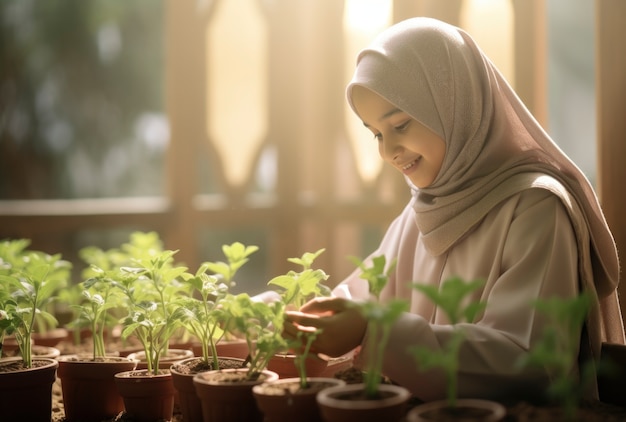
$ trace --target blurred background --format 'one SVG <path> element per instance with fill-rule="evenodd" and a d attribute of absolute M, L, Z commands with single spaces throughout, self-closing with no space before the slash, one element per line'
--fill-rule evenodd
<path fill-rule="evenodd" d="M 81 268 L 76 252 L 84 246 L 114 247 L 127 240 L 131 230 L 158 231 L 168 249 L 180 249 L 176 258 L 194 268 L 202 261 L 223 259 L 221 245 L 237 241 L 261 247 L 240 274 L 237 289 L 254 293 L 263 290 L 269 278 L 293 268 L 286 259 L 326 247 L 317 264 L 329 273 L 332 286 L 353 270 L 348 256 L 364 257 L 373 251 L 388 224 L 405 205 L 410 193 L 401 176 L 382 166 L 374 141 L 347 108 L 343 90 L 353 71 L 355 56 L 378 32 L 395 22 L 413 16 L 432 16 L 467 29 L 504 73 L 535 116 L 592 181 L 596 183 L 595 18 L 593 0 L 63 0 L 0 0 L 0 238 L 25 237 L 32 239 L 32 247 L 62 254 Z"/>

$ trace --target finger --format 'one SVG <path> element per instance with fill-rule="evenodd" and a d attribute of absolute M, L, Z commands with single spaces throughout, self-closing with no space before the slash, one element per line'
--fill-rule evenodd
<path fill-rule="evenodd" d="M 283 325 L 283 336 L 294 339 L 302 332 L 307 333 L 314 333 L 318 328 L 311 326 L 301 325 L 297 323 L 287 323 Z"/>
<path fill-rule="evenodd" d="M 319 314 L 330 314 L 342 311 L 346 309 L 348 301 L 346 299 L 333 297 L 331 298 L 317 298 L 310 301 L 303 305 L 299 310 L 304 313 Z"/>
<path fill-rule="evenodd" d="M 302 312 L 296 311 L 289 311 L 285 313 L 285 320 L 293 324 L 301 326 L 319 327 L 323 322 L 320 320 L 323 318 L 318 315 L 312 314 L 307 314 Z"/>

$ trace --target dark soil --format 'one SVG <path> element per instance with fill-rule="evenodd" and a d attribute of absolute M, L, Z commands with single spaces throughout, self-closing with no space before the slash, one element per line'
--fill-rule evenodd
<path fill-rule="evenodd" d="M 195 374 L 206 371 L 213 370 L 212 362 L 207 363 L 202 359 L 198 357 L 197 359 L 192 359 L 177 363 L 173 367 L 182 374 Z M 232 368 L 234 369 L 244 367 L 244 361 L 235 359 L 227 358 L 226 359 L 218 357 L 218 364 L 220 369 L 227 369 Z"/>
<path fill-rule="evenodd" d="M 270 383 L 265 385 L 261 385 L 262 394 L 276 396 L 286 396 L 306 394 L 310 394 L 315 393 L 325 388 L 336 385 L 326 382 L 317 381 L 309 383 L 306 387 L 302 388 L 300 385 L 299 380 L 287 383 L 275 384 Z"/>

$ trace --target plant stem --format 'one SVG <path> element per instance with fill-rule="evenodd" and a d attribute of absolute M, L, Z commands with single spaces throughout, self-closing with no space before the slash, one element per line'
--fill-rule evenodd
<path fill-rule="evenodd" d="M 376 396 L 378 392 L 379 378 L 382 356 L 379 352 L 378 347 L 385 344 L 384 342 L 378 340 L 378 335 L 380 327 L 378 323 L 371 321 L 370 324 L 370 340 L 368 343 L 368 359 L 372 360 L 371 365 L 364 374 L 365 380 L 365 393 L 367 397 L 372 398 Z"/>

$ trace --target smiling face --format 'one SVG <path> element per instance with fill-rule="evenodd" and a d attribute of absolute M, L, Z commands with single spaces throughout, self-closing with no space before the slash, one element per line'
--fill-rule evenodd
<path fill-rule="evenodd" d="M 352 88 L 351 98 L 355 109 L 366 127 L 371 130 L 378 142 L 379 152 L 382 158 L 408 177 L 417 188 L 427 188 L 436 178 L 442 166 L 446 150 L 445 141 L 431 130 L 369 89 L 357 85 Z"/>

